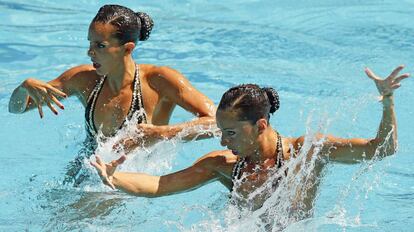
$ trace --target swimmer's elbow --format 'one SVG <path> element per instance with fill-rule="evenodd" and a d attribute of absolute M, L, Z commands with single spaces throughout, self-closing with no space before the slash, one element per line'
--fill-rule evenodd
<path fill-rule="evenodd" d="M 373 139 L 369 141 L 369 144 L 371 148 L 369 153 L 371 154 L 369 158 L 373 158 L 374 156 L 378 156 L 382 158 L 387 156 L 391 156 L 395 154 L 398 150 L 398 142 L 396 139 L 382 140 L 377 139 Z"/>
<path fill-rule="evenodd" d="M 18 106 L 15 102 L 11 101 L 10 101 L 8 105 L 8 109 L 9 113 L 16 114 L 21 114 L 25 112 L 26 111 L 26 107 L 22 106 Z"/>
<path fill-rule="evenodd" d="M 10 101 L 8 107 L 8 111 L 9 113 L 18 114 L 19 113 L 12 105 Z"/>

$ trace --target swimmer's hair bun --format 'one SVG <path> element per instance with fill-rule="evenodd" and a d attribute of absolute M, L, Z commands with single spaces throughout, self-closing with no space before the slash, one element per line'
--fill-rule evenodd
<path fill-rule="evenodd" d="M 148 39 L 154 25 L 152 18 L 147 14 L 143 12 L 137 12 L 135 13 L 138 18 L 138 20 L 140 20 L 141 29 L 140 30 L 140 35 L 139 39 L 140 41 L 144 41 Z"/>
<path fill-rule="evenodd" d="M 269 100 L 270 105 L 271 105 L 270 109 L 270 113 L 273 113 L 279 109 L 280 105 L 279 96 L 275 89 L 274 89 L 270 87 L 265 87 L 261 89 L 265 92 Z"/>

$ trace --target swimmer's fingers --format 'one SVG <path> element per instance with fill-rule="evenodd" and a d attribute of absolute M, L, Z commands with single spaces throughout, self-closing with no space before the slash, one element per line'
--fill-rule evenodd
<path fill-rule="evenodd" d="M 49 91 L 54 95 L 59 96 L 65 98 L 67 98 L 67 95 L 65 93 L 54 87 L 49 84 L 46 87 L 48 91 Z"/>
<path fill-rule="evenodd" d="M 123 164 L 126 159 L 126 155 L 123 155 L 115 161 L 117 164 L 118 165 L 122 164 L 122 162 Z"/>
<path fill-rule="evenodd" d="M 52 99 L 48 93 L 46 89 L 45 89 L 38 91 L 34 91 L 30 93 L 30 96 L 33 102 L 37 107 L 39 112 L 40 118 L 43 118 L 44 115 L 42 105 L 44 104 L 48 106 L 52 112 L 56 115 L 58 114 L 58 111 L 54 108 L 52 104 L 53 100 Z"/>
<path fill-rule="evenodd" d="M 44 99 L 46 100 L 46 104 L 52 112 L 56 115 L 58 115 L 58 112 L 52 104 L 53 101 L 52 100 L 50 96 L 49 95 Z"/>
<path fill-rule="evenodd" d="M 50 102 L 48 100 L 47 105 L 52 112 L 56 115 L 58 115 L 58 112 Z"/>
<path fill-rule="evenodd" d="M 401 87 L 401 83 L 398 83 L 391 86 L 391 88 L 395 90 L 396 89 L 400 87 Z"/>
<path fill-rule="evenodd" d="M 35 93 L 37 94 L 34 94 L 32 98 L 34 101 L 34 102 L 37 106 L 40 118 L 43 118 L 44 116 L 43 110 L 42 106 L 45 99 L 40 93 Z"/>
<path fill-rule="evenodd" d="M 32 101 L 32 104 L 36 106 L 38 109 L 38 113 L 39 111 L 40 118 L 43 118 L 42 103 L 42 97 L 39 93 L 35 92 L 30 92 L 29 95 Z"/>
<path fill-rule="evenodd" d="M 401 65 L 399 66 L 392 71 L 392 73 L 385 79 L 391 78 L 389 79 L 394 79 L 405 66 L 403 65 Z"/>
<path fill-rule="evenodd" d="M 96 163 L 100 165 L 101 167 L 103 164 L 103 163 L 99 155 L 95 155 L 96 161 Z"/>
<path fill-rule="evenodd" d="M 126 157 L 127 156 L 123 155 L 121 157 L 116 160 L 111 161 L 109 164 L 108 163 L 106 168 L 107 170 L 107 174 L 110 176 L 112 176 L 116 169 L 118 165 L 122 164 L 126 159 Z"/>
<path fill-rule="evenodd" d="M 407 78 L 411 76 L 410 75 L 409 73 L 404 73 L 406 74 L 403 74 L 395 78 L 393 83 L 396 84 L 401 82 L 402 80 Z"/>
<path fill-rule="evenodd" d="M 106 173 L 103 167 L 96 162 L 92 161 L 90 163 L 97 171 L 100 178 L 104 184 L 110 187 L 114 190 L 115 190 L 115 187 L 109 179 L 109 178 Z"/>
<path fill-rule="evenodd" d="M 54 102 L 57 106 L 63 110 L 64 110 L 64 106 L 53 94 L 49 93 L 48 93 L 50 100 Z"/>
<path fill-rule="evenodd" d="M 44 114 L 43 113 L 42 104 L 41 103 L 37 103 L 37 106 L 40 118 L 43 118 Z"/>
<path fill-rule="evenodd" d="M 105 185 L 109 186 L 110 187 L 114 190 L 116 190 L 115 186 L 113 184 L 109 179 L 108 177 L 104 177 L 106 178 L 102 179 Z"/>
<path fill-rule="evenodd" d="M 126 159 L 126 157 L 127 156 L 123 155 L 121 157 L 116 160 L 111 161 L 110 163 L 105 165 L 106 167 L 106 175 L 103 180 L 105 184 L 112 188 L 114 190 L 116 189 L 111 180 L 112 177 L 115 172 L 116 169 L 118 165 L 122 164 Z"/>
<path fill-rule="evenodd" d="M 104 169 L 104 164 L 103 166 L 102 161 L 98 155 L 95 156 L 96 161 L 90 161 L 90 163 L 97 171 L 100 176 L 102 176 L 106 171 Z"/>
<path fill-rule="evenodd" d="M 98 171 L 100 167 L 99 163 L 98 165 L 97 162 L 94 161 L 90 161 L 90 164 Z"/>
<path fill-rule="evenodd" d="M 90 161 L 90 163 L 97 171 L 103 183 L 108 186 L 114 190 L 116 190 L 115 186 L 114 185 L 111 180 L 113 174 L 116 168 L 116 165 L 120 164 L 124 162 L 125 158 L 122 157 L 117 160 L 115 160 L 108 164 L 103 163 L 103 162 L 100 157 L 101 156 L 96 155 L 95 158 L 96 158 L 96 162 L 92 161 Z"/>
<path fill-rule="evenodd" d="M 379 78 L 379 77 L 375 75 L 373 71 L 367 67 L 366 66 L 365 71 L 366 75 L 371 79 L 375 81 L 381 80 L 381 78 Z"/>
<path fill-rule="evenodd" d="M 101 158 L 97 155 L 96 156 L 96 162 L 92 161 L 90 161 L 90 163 L 97 171 L 103 183 L 108 186 L 112 188 L 113 189 L 115 189 L 115 187 L 109 179 L 108 175 L 107 174 L 106 165 L 102 162 Z"/>

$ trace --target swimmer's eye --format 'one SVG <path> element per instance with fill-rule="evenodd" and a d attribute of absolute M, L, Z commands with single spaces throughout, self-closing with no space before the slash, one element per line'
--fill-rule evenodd
<path fill-rule="evenodd" d="M 229 136 L 234 136 L 236 133 L 233 131 L 228 131 L 225 133 Z"/>
<path fill-rule="evenodd" d="M 105 48 L 106 47 L 105 44 L 101 43 L 98 43 L 97 46 L 99 48 Z"/>

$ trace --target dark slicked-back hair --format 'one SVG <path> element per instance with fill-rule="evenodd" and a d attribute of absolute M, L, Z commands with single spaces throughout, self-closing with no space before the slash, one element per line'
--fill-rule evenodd
<path fill-rule="evenodd" d="M 253 84 L 243 84 L 231 88 L 224 93 L 218 106 L 218 110 L 235 110 L 238 114 L 240 121 L 249 121 L 253 124 L 257 122 L 261 118 L 269 119 L 271 113 L 273 114 L 279 107 L 279 97 L 277 92 L 272 88 L 261 88 L 257 85 Z"/>
<path fill-rule="evenodd" d="M 114 37 L 118 39 L 122 45 L 128 42 L 132 42 L 136 43 L 138 40 L 143 41 L 148 39 L 154 24 L 152 19 L 148 14 L 141 12 L 136 13 L 132 10 L 126 7 L 118 5 L 105 5 L 100 8 L 98 12 L 92 21 L 92 23 L 108 23 L 114 26 L 116 30 Z"/>

